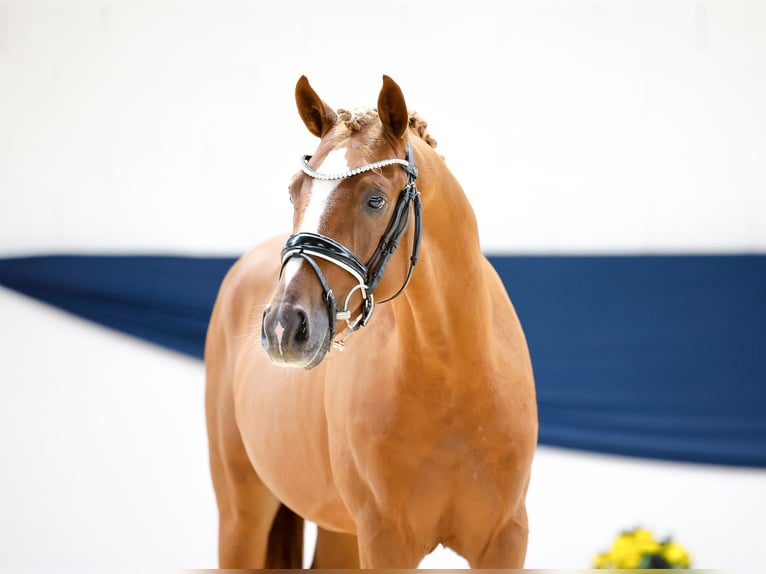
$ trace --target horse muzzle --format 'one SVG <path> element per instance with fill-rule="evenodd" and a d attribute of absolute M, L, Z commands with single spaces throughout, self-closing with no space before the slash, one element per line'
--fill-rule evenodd
<path fill-rule="evenodd" d="M 309 369 L 317 365 L 323 360 L 330 348 L 332 335 L 326 313 L 310 311 L 298 303 L 280 302 L 267 307 L 263 315 L 261 334 L 261 344 L 272 362 L 280 366 Z"/>

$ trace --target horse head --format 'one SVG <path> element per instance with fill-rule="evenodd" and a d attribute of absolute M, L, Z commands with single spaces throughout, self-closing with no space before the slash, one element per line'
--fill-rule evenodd
<path fill-rule="evenodd" d="M 406 287 L 416 261 L 420 234 L 420 198 L 415 182 L 417 175 L 414 153 L 408 137 L 410 118 L 402 92 L 394 81 L 384 75 L 377 110 L 334 111 L 314 91 L 305 77 L 299 79 L 295 92 L 298 112 L 309 131 L 321 140 L 314 156 L 304 156 L 300 171 L 292 178 L 289 187 L 290 198 L 294 206 L 293 231 L 282 252 L 282 271 L 274 295 L 263 316 L 261 335 L 262 345 L 273 362 L 280 365 L 307 369 L 318 365 L 334 346 L 342 349 L 346 337 L 369 322 L 375 307 L 375 300 L 382 301 L 395 297 Z M 338 322 L 346 324 L 345 331 L 335 338 Z M 412 249 L 395 251 L 400 243 L 407 243 Z"/>

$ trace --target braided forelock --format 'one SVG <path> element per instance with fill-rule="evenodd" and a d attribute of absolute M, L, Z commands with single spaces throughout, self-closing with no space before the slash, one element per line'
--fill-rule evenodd
<path fill-rule="evenodd" d="M 350 133 L 357 133 L 375 124 L 378 120 L 378 114 L 376 110 L 369 108 L 358 108 L 351 110 L 339 109 L 337 112 L 338 120 L 343 122 Z M 411 111 L 409 118 L 409 126 L 427 143 L 433 148 L 437 147 L 437 142 L 427 130 L 428 125 L 426 121 L 415 112 Z"/>

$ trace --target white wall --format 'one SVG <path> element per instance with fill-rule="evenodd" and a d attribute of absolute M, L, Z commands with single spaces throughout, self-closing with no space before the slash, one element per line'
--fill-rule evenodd
<path fill-rule="evenodd" d="M 0 387 L 0 570 L 89 568 L 182 568 L 215 567 L 217 516 L 208 468 L 204 413 L 204 376 L 201 363 L 94 325 L 0 288 L 0 363 L 3 367 Z"/>
<path fill-rule="evenodd" d="M 766 247 L 766 6 L 758 0 L 620 1 L 393 0 L 384 4 L 347 0 L 270 2 L 254 1 L 0 0 L 0 253 L 48 250 L 238 252 L 289 225 L 286 185 L 300 154 L 313 151 L 314 142 L 295 114 L 292 87 L 300 74 L 307 73 L 321 95 L 334 107 L 374 106 L 382 72 L 399 80 L 409 103 L 428 119 L 443 152 L 477 207 L 485 248 L 494 251 L 615 251 L 762 250 Z"/>
<path fill-rule="evenodd" d="M 399 81 L 411 107 L 421 111 L 477 209 L 486 250 L 507 252 L 764 251 L 766 239 L 766 4 L 758 1 L 617 1 L 393 0 L 387 3 L 146 0 L 0 0 L 0 256 L 54 251 L 219 253 L 236 254 L 288 225 L 290 209 L 285 189 L 299 157 L 316 145 L 294 112 L 293 84 L 303 72 L 332 106 L 374 105 L 383 72 Z M 201 365 L 63 315 L 0 290 L 0 453 L 0 567 L 101 566 L 213 567 L 215 516 L 206 463 Z M 530 499 L 532 529 L 528 567 L 581 568 L 623 528 L 644 523 L 689 545 L 698 567 L 748 567 L 760 542 L 765 472 L 655 463 L 540 449 Z M 432 567 L 455 564 L 441 552 Z"/>

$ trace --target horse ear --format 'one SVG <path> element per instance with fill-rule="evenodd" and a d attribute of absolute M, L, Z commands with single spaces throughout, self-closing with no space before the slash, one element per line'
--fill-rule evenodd
<path fill-rule="evenodd" d="M 402 138 L 408 126 L 409 120 L 409 115 L 403 94 L 399 86 L 389 76 L 383 75 L 383 85 L 378 100 L 378 113 L 385 130 L 397 140 Z"/>
<path fill-rule="evenodd" d="M 319 97 L 310 85 L 305 75 L 300 77 L 296 85 L 295 92 L 295 97 L 298 111 L 304 123 L 311 133 L 320 138 L 324 136 L 334 125 L 337 119 L 336 113 L 323 101 Z"/>

